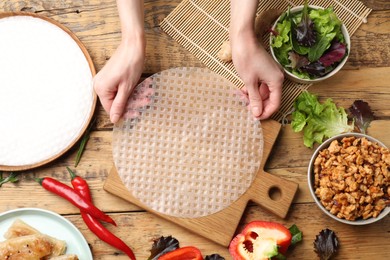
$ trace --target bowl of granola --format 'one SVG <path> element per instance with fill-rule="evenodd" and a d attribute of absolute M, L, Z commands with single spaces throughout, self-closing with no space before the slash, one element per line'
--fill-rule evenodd
<path fill-rule="evenodd" d="M 347 133 L 335 136 L 327 140 L 318 147 L 311 158 L 308 169 L 308 183 L 310 192 L 316 203 L 325 214 L 340 222 L 353 225 L 364 225 L 376 222 L 382 219 L 390 213 L 390 153 L 388 148 L 378 140 L 365 134 L 355 133 Z"/>

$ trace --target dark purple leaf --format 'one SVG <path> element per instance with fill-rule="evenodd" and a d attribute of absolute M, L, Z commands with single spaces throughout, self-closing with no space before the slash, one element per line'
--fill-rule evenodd
<path fill-rule="evenodd" d="M 313 62 L 315 63 L 311 63 L 302 67 L 301 66 L 301 70 L 306 72 L 310 74 L 311 75 L 320 77 L 324 76 L 327 72 L 325 67 L 322 63 L 318 62 Z"/>
<path fill-rule="evenodd" d="M 226 259 L 218 254 L 213 254 L 211 255 L 207 255 L 205 258 L 205 260 L 224 260 Z"/>
<path fill-rule="evenodd" d="M 298 53 L 291 51 L 289 53 L 289 58 L 291 62 L 291 65 L 292 69 L 298 69 L 309 64 L 309 61 L 306 56 L 300 55 Z"/>
<path fill-rule="evenodd" d="M 301 21 L 296 27 L 294 31 L 295 33 L 295 38 L 299 44 L 308 47 L 310 47 L 314 45 L 316 41 L 316 32 L 313 21 L 310 19 L 308 9 L 308 5 L 307 0 L 305 2 L 305 3 L 304 7 L 302 11 L 302 16 Z"/>
<path fill-rule="evenodd" d="M 171 236 L 165 237 L 163 236 L 156 240 L 155 240 L 152 246 L 152 249 L 150 250 L 151 254 L 148 259 L 149 260 L 157 260 L 160 256 L 176 249 L 179 248 L 179 241 L 173 237 Z"/>
<path fill-rule="evenodd" d="M 329 49 L 319 58 L 319 61 L 326 67 L 330 66 L 335 63 L 341 61 L 344 56 L 345 56 L 346 52 L 346 45 L 345 45 L 342 43 L 335 41 L 333 41 Z"/>
<path fill-rule="evenodd" d="M 365 134 L 370 124 L 375 118 L 375 117 L 370 107 L 367 102 L 365 102 L 362 100 L 355 100 L 351 107 L 348 109 L 349 111 L 350 116 L 354 121 L 360 132 Z"/>
<path fill-rule="evenodd" d="M 325 229 L 320 232 L 316 237 L 314 243 L 314 247 L 315 251 L 320 258 L 322 260 L 329 260 L 337 252 L 339 245 L 338 239 L 336 235 L 333 231 L 329 229 Z"/>

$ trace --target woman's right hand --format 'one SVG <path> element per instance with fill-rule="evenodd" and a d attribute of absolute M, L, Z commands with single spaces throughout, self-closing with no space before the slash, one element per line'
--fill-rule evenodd
<path fill-rule="evenodd" d="M 116 123 L 123 114 L 128 99 L 132 91 L 137 84 L 141 76 L 144 67 L 145 51 L 145 45 L 143 40 L 137 40 L 131 43 L 122 41 L 111 58 L 99 73 L 94 77 L 94 88 L 100 99 L 101 104 L 108 114 L 112 123 Z"/>
<path fill-rule="evenodd" d="M 120 44 L 112 56 L 106 64 L 94 78 L 93 82 L 95 91 L 99 97 L 101 103 L 103 107 L 108 114 L 112 123 L 116 123 L 120 119 L 124 112 L 128 99 L 139 80 L 143 71 L 144 67 L 146 40 L 145 40 L 143 24 L 144 20 L 143 0 L 117 0 L 117 5 L 121 26 L 122 39 Z"/>

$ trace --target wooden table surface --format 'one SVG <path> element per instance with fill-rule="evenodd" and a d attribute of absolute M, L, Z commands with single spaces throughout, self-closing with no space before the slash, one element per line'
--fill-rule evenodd
<path fill-rule="evenodd" d="M 366 226 L 350 226 L 338 223 L 326 216 L 313 202 L 306 183 L 307 164 L 313 151 L 303 146 L 302 136 L 292 131 L 290 125 L 283 126 L 266 166 L 266 170 L 273 174 L 299 183 L 299 191 L 286 219 L 281 219 L 265 211 L 256 205 L 249 204 L 240 223 L 239 229 L 252 220 L 262 220 L 275 221 L 283 224 L 287 227 L 295 223 L 303 232 L 304 240 L 289 255 L 289 259 L 317 259 L 313 249 L 314 238 L 323 228 L 330 228 L 337 233 L 341 246 L 336 259 L 387 259 L 390 254 L 390 216 L 377 223 Z M 377 118 L 372 124 L 370 132 L 390 147 L 390 105 L 390 2 L 386 0 L 362 0 L 373 12 L 369 15 L 367 24 L 363 24 L 351 38 L 352 50 L 346 66 L 338 75 L 328 81 L 312 86 L 309 90 L 323 99 L 330 97 L 340 106 L 349 107 L 355 99 L 363 99 L 370 104 Z M 227 249 L 174 224 L 160 218 L 106 192 L 102 187 L 113 164 L 111 143 L 113 126 L 99 103 L 96 113 L 97 122 L 79 165 L 75 170 L 77 174 L 87 179 L 90 185 L 95 204 L 115 219 L 118 224 L 118 228 L 107 226 L 111 230 L 133 248 L 138 259 L 147 259 L 153 240 L 161 236 L 172 235 L 180 241 L 181 246 L 192 245 L 200 248 L 204 255 L 217 253 L 231 260 Z M 55 19 L 72 30 L 86 46 L 95 64 L 97 70 L 100 70 L 113 53 L 120 40 L 120 29 L 115 0 L 1 0 L 0 11 L 24 11 L 33 12 Z M 14 184 L 7 183 L 0 188 L 0 212 L 23 207 L 38 207 L 56 212 L 64 216 L 77 226 L 88 241 L 95 259 L 128 259 L 122 253 L 101 241 L 89 230 L 83 222 L 78 209 L 62 199 L 47 192 L 37 185 L 33 178 L 48 176 L 54 177 L 69 184 L 69 176 L 65 167 L 73 167 L 78 145 L 49 165 L 23 172 L 18 183 Z M 145 0 L 145 26 L 147 41 L 147 54 L 144 76 L 177 66 L 204 66 L 198 60 L 172 39 L 160 30 L 159 24 L 178 4 L 180 0 L 163 1 Z M 333 89 L 333 85 L 347 79 L 353 83 Z"/>

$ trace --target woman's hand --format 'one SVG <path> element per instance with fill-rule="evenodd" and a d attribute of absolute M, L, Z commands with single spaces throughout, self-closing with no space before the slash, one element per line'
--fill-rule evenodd
<path fill-rule="evenodd" d="M 143 25 L 144 21 L 144 7 L 143 0 L 117 0 L 117 5 L 121 26 L 122 39 L 120 44 L 110 59 L 100 72 L 94 77 L 94 88 L 98 96 L 103 107 L 109 115 L 112 123 L 116 123 L 124 113 L 125 107 L 128 99 L 132 91 L 137 84 L 141 76 L 144 67 L 145 51 L 146 44 Z"/>
<path fill-rule="evenodd" d="M 282 90 L 282 86 L 284 78 L 282 71 L 277 64 L 267 52 L 260 44 L 255 37 L 248 36 L 244 37 L 240 36 L 240 40 L 236 38 L 232 40 L 232 56 L 233 62 L 237 71 L 245 85 L 243 91 L 249 98 L 249 106 L 254 117 L 261 120 L 268 118 L 279 108 L 280 104 Z"/>
<path fill-rule="evenodd" d="M 235 67 L 245 86 L 242 93 L 248 95 L 250 108 L 254 117 L 261 120 L 270 117 L 279 108 L 280 104 L 282 89 L 284 78 L 282 71 L 277 64 L 257 40 L 254 30 L 255 13 L 257 8 L 258 0 L 246 0 L 248 1 L 231 0 L 230 42 L 232 49 L 232 59 Z"/>
<path fill-rule="evenodd" d="M 124 112 L 127 101 L 132 91 L 137 84 L 141 76 L 144 67 L 145 51 L 145 44 L 143 39 L 138 39 L 131 42 L 122 41 L 110 59 L 100 72 L 94 77 L 94 88 L 104 109 L 109 114 L 111 122 L 116 124 Z"/>

